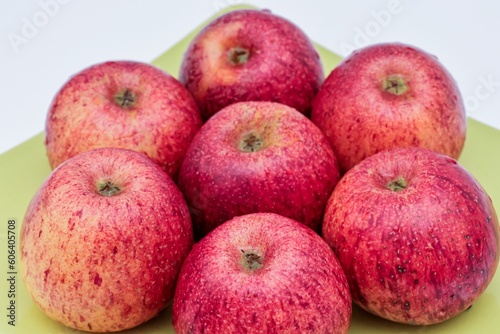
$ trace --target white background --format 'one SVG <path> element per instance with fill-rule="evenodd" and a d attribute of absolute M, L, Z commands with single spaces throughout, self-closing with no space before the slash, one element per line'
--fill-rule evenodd
<path fill-rule="evenodd" d="M 119 0 L 45 0 L 25 1 L 1 0 L 0 8 L 0 154 L 43 130 L 47 111 L 53 97 L 70 76 L 92 64 L 108 60 L 126 59 L 149 62 L 173 45 L 193 29 L 222 8 L 244 2 L 236 0 L 143 1 Z M 293 21 L 307 33 L 311 39 L 344 56 L 353 48 L 386 41 L 397 41 L 415 45 L 437 56 L 455 78 L 462 93 L 469 116 L 500 129 L 500 2 L 490 1 L 371 0 L 355 1 L 303 1 L 295 0 L 255 1 L 249 0 L 244 3 L 268 9 Z"/>

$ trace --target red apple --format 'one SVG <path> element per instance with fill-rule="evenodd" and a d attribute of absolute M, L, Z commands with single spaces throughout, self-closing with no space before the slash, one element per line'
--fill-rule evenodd
<path fill-rule="evenodd" d="M 85 69 L 74 76 L 59 90 L 53 101 L 46 119 L 46 148 L 50 165 L 54 168 L 72 156 L 91 149 L 103 147 L 116 147 L 130 149 L 147 154 L 151 159 L 159 164 L 170 176 L 175 176 L 190 142 L 201 125 L 201 116 L 194 100 L 190 94 L 177 80 L 162 70 L 144 63 L 127 61 L 117 61 L 98 64 Z"/>
<path fill-rule="evenodd" d="M 219 333 L 347 333 L 350 323 L 352 302 L 346 277 L 331 249 L 314 231 L 293 220 L 273 213 L 255 213 L 234 218 L 214 230 L 194 246 L 183 264 L 176 288 L 173 305 L 173 323 L 176 333 Z"/>
<path fill-rule="evenodd" d="M 20 241 L 20 256 L 22 276 L 27 289 L 34 301 L 46 315 L 68 326 L 80 330 L 101 332 L 122 330 L 136 326 L 157 315 L 172 300 L 176 280 L 182 263 L 193 243 L 192 227 L 188 209 L 182 195 L 169 176 L 157 165 L 144 155 L 130 150 L 114 148 L 103 148 L 82 153 L 68 160 L 53 171 L 36 193 L 27 210 L 22 226 Z"/>
<path fill-rule="evenodd" d="M 310 120 L 294 109 L 279 103 L 258 101 L 260 102 L 240 102 L 224 108 L 205 123 L 193 140 L 181 167 L 178 184 L 185 197 L 192 214 L 195 235 L 202 236 L 234 216 L 256 212 L 274 212 L 294 219 L 318 231 L 327 201 L 339 178 L 339 172 L 335 156 L 323 134 Z"/>
<path fill-rule="evenodd" d="M 340 168 L 343 173 L 368 156 L 385 149 L 412 146 L 426 148 L 458 159 L 464 144 L 466 132 L 466 120 L 463 102 L 458 87 L 450 74 L 435 57 L 415 47 L 398 43 L 387 43 L 369 46 L 353 53 L 330 73 L 314 100 L 311 119 L 326 135 L 339 160 Z"/>
<path fill-rule="evenodd" d="M 348 171 L 338 184 L 329 200 L 323 223 L 323 236 L 338 257 L 349 282 L 353 301 L 366 310 L 389 320 L 411 324 L 431 324 L 441 322 L 456 316 L 471 306 L 485 290 L 495 274 L 499 259 L 499 224 L 491 200 L 477 181 L 453 159 L 444 155 L 422 148 L 398 148 L 377 153 L 366 159 Z"/>
<path fill-rule="evenodd" d="M 224 107 L 237 102 L 246 101 L 270 101 L 282 103 L 292 107 L 305 114 L 310 114 L 311 101 L 318 91 L 324 77 L 321 60 L 309 38 L 293 23 L 266 10 L 237 10 L 224 15 L 211 22 L 194 38 L 184 55 L 180 71 L 179 79 L 194 96 L 204 118 L 208 118 Z"/>

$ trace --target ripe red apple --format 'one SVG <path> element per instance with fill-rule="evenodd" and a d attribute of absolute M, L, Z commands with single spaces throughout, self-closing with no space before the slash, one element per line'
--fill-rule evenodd
<path fill-rule="evenodd" d="M 324 78 L 322 63 L 312 43 L 302 30 L 293 23 L 266 10 L 237 10 L 224 15 L 211 22 L 195 37 L 185 52 L 180 71 L 179 79 L 195 97 L 203 117 L 207 119 L 219 110 L 233 103 L 244 101 L 271 101 L 286 104 L 308 115 L 310 111 L 312 98 L 316 95 Z"/>
<path fill-rule="evenodd" d="M 323 237 L 333 249 L 346 273 L 354 302 L 366 310 L 389 320 L 411 324 L 432 324 L 450 319 L 470 307 L 486 288 L 494 276 L 499 261 L 499 229 L 498 220 L 491 200 L 477 181 L 453 159 L 444 155 L 422 148 L 398 148 L 378 153 L 366 159 L 347 172 L 337 185 L 328 203 L 323 223 Z"/>
<path fill-rule="evenodd" d="M 237 217 L 219 226 L 195 245 L 182 266 L 175 293 L 173 305 L 173 323 L 176 333 L 307 333 L 347 333 L 350 323 L 352 302 L 346 277 L 331 249 L 314 231 L 293 220 L 273 213 L 255 213 Z"/>
<path fill-rule="evenodd" d="M 387 43 L 369 46 L 353 53 L 330 73 L 314 100 L 311 119 L 326 135 L 339 161 L 341 171 L 344 173 L 361 160 L 381 150 L 399 147 L 415 146 L 430 149 L 457 159 L 462 151 L 466 134 L 466 122 L 464 106 L 459 90 L 452 76 L 435 57 L 416 47 L 398 43 Z"/>
<path fill-rule="evenodd" d="M 221 110 L 204 124 L 193 140 L 181 167 L 178 184 L 185 197 L 191 212 L 196 236 L 201 237 L 224 222 L 238 215 L 256 212 L 274 212 L 296 220 L 318 231 L 326 203 L 339 178 L 339 172 L 335 156 L 323 134 L 310 120 L 294 109 L 279 103 L 258 101 L 236 103 Z"/>
<path fill-rule="evenodd" d="M 46 148 L 50 165 L 54 168 L 72 156 L 91 149 L 103 147 L 116 147 L 130 149 L 147 154 L 151 159 L 159 164 L 170 175 L 175 177 L 188 146 L 202 122 L 196 103 L 190 94 L 177 80 L 162 70 L 145 63 L 126 61 L 116 61 L 97 64 L 85 69 L 74 76 L 58 91 L 49 110 L 46 121 Z"/>
<path fill-rule="evenodd" d="M 71 158 L 54 170 L 35 194 L 27 210 L 22 226 L 20 241 L 20 255 L 22 276 L 27 289 L 34 301 L 45 314 L 67 326 L 81 330 L 101 332 L 122 330 L 136 326 L 157 315 L 172 299 L 176 280 L 182 263 L 193 243 L 192 227 L 188 209 L 182 195 L 169 176 L 157 165 L 144 155 L 130 150 L 114 148 L 105 148 L 87 151 Z"/>

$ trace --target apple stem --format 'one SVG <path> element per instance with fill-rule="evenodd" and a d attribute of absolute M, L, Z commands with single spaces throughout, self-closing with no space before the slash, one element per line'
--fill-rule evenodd
<path fill-rule="evenodd" d="M 228 54 L 229 62 L 233 65 L 241 65 L 247 62 L 250 56 L 250 51 L 247 49 L 239 47 L 234 47 L 229 50 Z"/>
<path fill-rule="evenodd" d="M 396 74 L 392 75 L 390 75 L 385 78 L 384 79 L 382 83 L 382 89 L 387 92 L 394 95 L 398 96 L 403 94 L 408 90 L 408 86 L 405 79 L 400 75 Z"/>
<path fill-rule="evenodd" d="M 387 188 L 392 191 L 398 192 L 404 190 L 407 186 L 407 182 L 402 176 L 399 177 L 392 181 L 387 184 Z"/>
<path fill-rule="evenodd" d="M 115 95 L 114 100 L 117 105 L 126 109 L 129 109 L 135 106 L 136 100 L 136 96 L 132 91 L 128 89 L 125 89 L 120 91 Z"/>
<path fill-rule="evenodd" d="M 241 251 L 243 255 L 243 262 L 245 267 L 252 271 L 254 271 L 262 267 L 262 260 L 261 256 L 252 251 L 244 251 L 242 248 Z"/>
<path fill-rule="evenodd" d="M 255 152 L 262 148 L 263 142 L 261 138 L 256 135 L 256 134 L 251 132 L 244 135 L 240 143 L 239 147 L 241 151 L 248 152 Z"/>
<path fill-rule="evenodd" d="M 116 195 L 121 192 L 121 191 L 120 187 L 110 181 L 106 181 L 104 182 L 100 182 L 98 185 L 98 193 L 104 196 L 109 197 Z"/>

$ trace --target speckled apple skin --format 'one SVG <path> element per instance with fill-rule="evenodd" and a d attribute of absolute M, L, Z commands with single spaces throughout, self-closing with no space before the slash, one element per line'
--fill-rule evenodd
<path fill-rule="evenodd" d="M 456 316 L 470 307 L 486 288 L 494 276 L 499 261 L 499 229 L 498 220 L 491 200 L 477 181 L 452 158 L 422 148 L 398 148 L 373 155 L 351 169 L 339 182 L 328 203 L 323 224 L 323 236 L 338 257 L 348 278 L 354 302 L 366 310 L 387 319 L 408 324 L 431 324 L 441 322 Z M 407 188 L 398 192 L 388 190 L 385 185 L 397 176 L 402 176 L 408 180 Z"/>
<path fill-rule="evenodd" d="M 81 71 L 68 80 L 57 93 L 50 107 L 46 120 L 46 137 L 45 142 L 47 154 L 51 167 L 54 168 L 72 156 L 95 148 L 114 147 L 130 149 L 146 154 L 170 175 L 175 177 L 191 140 L 202 124 L 201 116 L 195 101 L 189 92 L 174 78 L 164 71 L 145 63 L 129 61 L 112 61 L 94 65 Z M 125 109 L 114 102 L 114 96 L 118 91 L 128 88 L 137 95 L 137 105 L 130 109 Z"/>
<path fill-rule="evenodd" d="M 173 301 L 173 324 L 177 334 L 220 333 L 347 333 L 351 320 L 352 302 L 346 277 L 338 261 L 329 247 L 314 231 L 293 220 L 273 213 L 255 213 L 234 218 L 215 229 L 193 247 L 182 267 Z M 256 251 L 261 255 L 262 267 L 252 272 L 241 264 L 242 250 Z"/>
<path fill-rule="evenodd" d="M 20 241 L 20 257 L 22 277 L 26 287 L 32 298 L 45 314 L 69 327 L 86 331 L 105 332 L 122 330 L 136 326 L 152 318 L 169 303 L 173 296 L 176 280 L 182 263 L 193 244 L 192 227 L 188 210 L 182 195 L 168 175 L 144 155 L 125 149 L 97 149 L 83 153 L 68 160 L 53 171 L 30 202 L 22 227 Z M 122 192 L 112 197 L 104 197 L 96 192 L 96 182 L 101 179 L 111 180 L 122 186 Z"/>
<path fill-rule="evenodd" d="M 195 97 L 203 117 L 207 119 L 219 110 L 233 103 L 244 101 L 271 101 L 286 104 L 307 115 L 310 115 L 311 103 L 324 79 L 323 67 L 319 56 L 309 38 L 293 23 L 266 10 L 237 10 L 224 15 L 213 21 L 202 30 L 193 40 L 186 51 L 180 69 L 179 79 Z M 232 47 L 241 47 L 251 50 L 250 57 L 245 64 L 235 66 L 229 61 L 228 52 Z"/>
<path fill-rule="evenodd" d="M 326 135 L 338 159 L 342 173 L 344 173 L 365 158 L 381 150 L 399 147 L 415 146 L 430 149 L 457 159 L 463 148 L 466 135 L 466 116 L 461 94 L 452 76 L 435 57 L 416 47 L 399 43 L 382 43 L 363 48 L 353 53 L 329 74 L 313 102 L 311 119 Z M 383 77 L 397 73 L 406 78 L 409 89 L 405 94 L 396 96 L 381 89 Z"/>
<path fill-rule="evenodd" d="M 191 212 L 196 236 L 200 237 L 234 216 L 256 212 L 274 212 L 296 220 L 315 230 L 319 231 L 326 203 L 340 177 L 336 158 L 325 137 L 317 127 L 302 114 L 292 108 L 282 104 L 261 101 L 236 103 L 221 110 L 204 124 L 193 140 L 181 167 L 178 184 L 185 197 Z M 238 149 L 238 144 L 242 136 L 252 131 L 262 135 L 264 143 L 262 150 L 254 152 L 245 152 Z"/>

